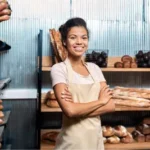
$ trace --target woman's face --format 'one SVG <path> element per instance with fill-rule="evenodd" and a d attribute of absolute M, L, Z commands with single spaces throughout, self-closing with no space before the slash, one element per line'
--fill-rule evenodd
<path fill-rule="evenodd" d="M 69 55 L 75 57 L 82 56 L 84 54 L 88 47 L 88 37 L 87 32 L 85 28 L 81 26 L 82 27 L 73 27 L 69 30 L 66 41 L 65 43 L 67 48 L 68 52 Z"/>

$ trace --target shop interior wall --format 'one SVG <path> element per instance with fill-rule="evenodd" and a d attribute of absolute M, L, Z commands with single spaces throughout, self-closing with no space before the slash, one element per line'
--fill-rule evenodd
<path fill-rule="evenodd" d="M 87 22 L 90 32 L 89 51 L 97 49 L 109 49 L 109 56 L 121 56 L 126 54 L 134 56 L 136 51 L 141 49 L 146 50 L 150 50 L 150 0 L 81 0 L 83 1 L 75 0 L 28 0 L 24 1 L 16 0 L 8 0 L 11 5 L 12 11 L 12 15 L 10 20 L 5 22 L 0 23 L 0 38 L 10 44 L 12 48 L 9 52 L 0 55 L 0 78 L 10 77 L 13 80 L 7 89 L 36 89 L 37 65 L 37 47 L 38 43 L 37 36 L 41 28 L 43 31 L 43 55 L 52 55 L 52 50 L 50 46 L 49 35 L 49 29 L 54 28 L 56 29 L 70 17 L 83 17 Z M 112 87 L 116 85 L 122 86 L 145 87 L 149 87 L 149 73 L 104 73 L 106 79 L 109 85 Z M 48 71 L 43 74 L 43 90 L 49 90 L 51 87 L 49 75 Z M 10 127 L 12 136 L 14 128 L 12 124 L 15 121 L 13 116 Z M 49 125 L 53 124 L 55 126 L 60 125 L 60 122 L 56 121 L 51 121 Z M 14 107 L 18 104 L 23 106 L 24 103 L 15 102 L 17 103 Z M 25 132 L 25 126 L 22 130 L 22 136 Z M 33 111 L 31 116 L 35 115 Z M 32 124 L 32 128 L 34 128 L 34 124 Z M 15 146 L 20 148 L 20 145 Z"/>
<path fill-rule="evenodd" d="M 70 17 L 77 17 L 75 16 L 83 17 L 87 22 L 88 26 L 90 30 L 90 36 L 89 51 L 95 49 L 109 49 L 109 56 L 121 56 L 127 54 L 134 56 L 135 52 L 141 49 L 146 50 L 150 50 L 150 22 L 149 24 L 150 16 L 150 9 L 149 0 L 104 0 L 84 0 L 80 1 L 76 0 L 34 0 L 30 1 L 8 0 L 12 8 L 12 15 L 10 20 L 0 24 L 0 38 L 7 42 L 12 47 L 10 51 L 6 54 L 5 53 L 0 55 L 0 78 L 11 77 L 12 82 L 9 86 L 10 89 L 25 88 L 29 89 L 36 88 L 37 62 L 37 36 L 41 28 L 44 32 L 43 41 L 43 55 L 51 55 L 51 48 L 49 42 L 49 34 L 48 30 L 51 28 L 56 28 L 56 29 Z M 114 77 L 114 75 L 110 73 L 112 75 L 106 75 L 107 81 L 108 79 L 110 85 L 120 84 L 119 83 L 131 86 L 136 84 L 138 86 L 146 86 L 146 80 L 139 78 L 138 75 L 135 79 L 132 75 L 126 75 L 126 81 L 129 81 L 124 84 L 124 78 L 122 74 L 118 82 L 118 76 Z M 50 88 L 50 80 L 48 79 L 44 82 L 45 88 Z M 145 74 L 138 74 L 145 77 Z M 43 77 L 48 76 L 47 73 Z"/>

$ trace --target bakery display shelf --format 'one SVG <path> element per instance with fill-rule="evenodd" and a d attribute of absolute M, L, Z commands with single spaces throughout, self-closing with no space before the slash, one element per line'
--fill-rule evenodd
<path fill-rule="evenodd" d="M 4 111 L 4 120 L 3 118 L 4 123 L 0 125 L 1 126 L 6 125 L 8 121 L 10 114 L 11 111 L 10 110 L 8 111 Z"/>
<path fill-rule="evenodd" d="M 150 72 L 150 68 L 111 68 L 107 67 L 109 68 L 102 68 L 100 69 L 104 72 Z M 42 71 L 44 72 L 52 70 L 51 69 L 51 67 L 42 67 Z"/>
<path fill-rule="evenodd" d="M 131 107 L 119 106 L 117 106 L 115 110 L 116 111 L 150 111 L 150 107 L 146 108 Z M 42 104 L 41 107 L 41 112 L 61 112 L 63 111 L 59 108 L 51 108 L 47 106 L 44 104 Z"/>
<path fill-rule="evenodd" d="M 121 57 L 108 57 L 108 64 L 107 66 L 109 67 L 105 68 L 101 68 L 102 71 L 105 72 L 150 72 L 150 68 L 114 68 L 114 64 L 115 62 L 119 62 L 121 61 Z M 51 66 L 53 65 L 52 61 L 52 57 L 50 56 L 42 56 L 42 71 L 44 72 L 49 71 L 51 70 Z"/>

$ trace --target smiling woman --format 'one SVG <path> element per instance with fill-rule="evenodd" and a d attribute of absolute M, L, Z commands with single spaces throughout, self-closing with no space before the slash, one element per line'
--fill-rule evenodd
<path fill-rule="evenodd" d="M 59 30 L 61 34 L 63 44 L 68 52 L 68 56 L 64 62 L 57 63 L 52 67 L 51 72 L 52 85 L 58 102 L 63 112 L 63 122 L 61 131 L 57 138 L 55 150 L 63 150 L 61 149 L 70 150 L 76 149 L 85 150 L 104 150 L 104 147 L 102 134 L 100 116 L 105 113 L 114 111 L 115 106 L 112 100 L 111 101 L 112 94 L 100 69 L 96 64 L 92 63 L 85 63 L 83 59 L 83 55 L 88 48 L 89 32 L 87 28 L 86 22 L 81 18 L 70 18 L 65 24 L 61 26 Z M 84 142 L 80 141 L 84 138 Z"/>

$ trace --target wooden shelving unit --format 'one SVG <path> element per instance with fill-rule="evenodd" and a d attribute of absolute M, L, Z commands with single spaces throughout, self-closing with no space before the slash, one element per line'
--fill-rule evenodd
<path fill-rule="evenodd" d="M 135 142 L 127 144 L 122 143 L 116 144 L 110 144 L 106 143 L 105 146 L 105 150 L 150 150 L 150 142 L 137 143 L 136 140 Z M 108 67 L 106 68 L 102 68 L 100 69 L 104 72 L 150 72 L 150 68 L 114 68 L 114 63 L 118 61 L 121 61 L 121 57 L 109 57 L 108 60 Z M 43 56 L 42 59 L 42 69 L 41 67 L 42 72 L 47 72 L 51 70 L 52 62 L 52 58 L 49 56 Z M 146 108 L 130 107 L 121 106 L 117 106 L 115 111 L 150 111 L 150 107 Z M 42 103 L 44 95 L 42 93 L 41 104 L 41 112 L 61 112 L 63 111 L 59 108 L 51 108 Z M 41 145 L 40 150 L 53 150 L 55 145 L 53 144 L 55 143 L 45 143 L 41 141 Z M 51 130 L 41 130 L 41 133 L 49 131 L 53 131 Z"/>
<path fill-rule="evenodd" d="M 150 142 L 147 142 L 139 143 L 135 141 L 133 143 L 123 144 L 125 143 L 114 144 L 110 144 L 106 143 L 105 146 L 105 150 L 149 150 L 150 148 Z M 54 150 L 54 148 L 55 144 L 53 143 L 49 143 L 41 142 L 41 150 Z M 41 135 L 46 132 L 55 131 L 60 131 L 58 130 L 41 130 Z M 133 131 L 134 128 L 129 128 L 128 131 Z"/>

